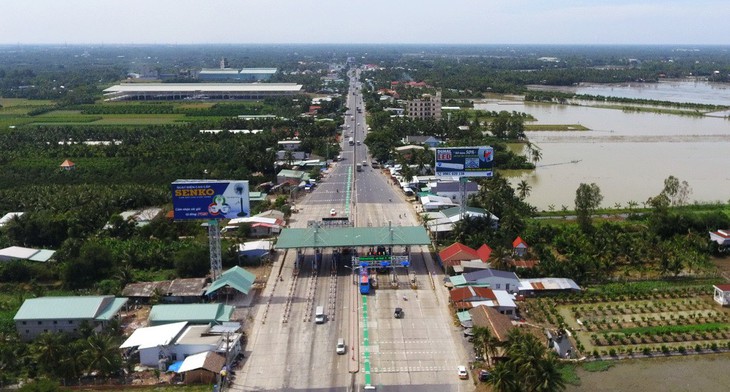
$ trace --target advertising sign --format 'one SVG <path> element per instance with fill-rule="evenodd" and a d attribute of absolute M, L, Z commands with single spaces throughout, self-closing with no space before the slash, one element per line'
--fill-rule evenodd
<path fill-rule="evenodd" d="M 436 176 L 469 177 L 493 177 L 494 151 L 492 147 L 488 146 L 481 146 L 477 147 L 468 147 L 436 148 L 435 171 Z"/>
<path fill-rule="evenodd" d="M 249 189 L 248 181 L 226 180 L 178 180 L 171 184 L 173 207 L 175 220 L 195 220 L 228 219 L 250 216 Z"/>

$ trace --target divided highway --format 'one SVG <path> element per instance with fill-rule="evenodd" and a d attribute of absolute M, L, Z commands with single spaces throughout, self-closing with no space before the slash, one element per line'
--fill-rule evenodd
<path fill-rule="evenodd" d="M 383 282 L 367 298 L 367 321 L 363 314 L 363 298 L 358 294 L 347 262 L 334 267 L 331 250 L 325 250 L 320 263 L 315 263 L 315 251 L 310 249 L 303 254 L 299 268 L 295 268 L 295 251 L 289 251 L 277 259 L 265 289 L 257 302 L 254 320 L 246 320 L 250 334 L 245 352 L 247 357 L 230 390 L 239 391 L 347 391 L 364 390 L 367 380 L 379 391 L 461 391 L 474 389 L 472 381 L 458 380 L 456 366 L 467 363 L 467 350 L 447 306 L 447 294 L 441 282 L 443 277 L 436 268 L 426 247 L 413 247 L 410 271 L 400 269 L 397 274 L 398 288 L 390 288 L 387 275 L 378 275 Z M 334 208 L 338 215 L 349 214 L 358 227 L 395 225 L 411 226 L 419 224 L 416 215 L 400 190 L 378 169 L 373 169 L 364 140 L 366 136 L 365 114 L 357 75 L 351 75 L 346 124 L 343 134 L 343 157 L 312 193 L 303 197 L 295 207 L 300 211 L 292 215 L 290 227 L 306 227 L 309 220 L 321 220 Z M 314 324 L 314 313 L 317 306 L 324 306 L 327 319 L 324 324 Z M 347 350 L 343 356 L 335 353 L 337 338 L 345 338 Z M 396 306 L 404 309 L 405 318 L 395 320 L 393 313 Z M 411 289 L 408 272 L 416 274 L 417 289 Z M 368 162 L 361 172 L 356 171 L 356 163 Z M 349 147 L 348 137 L 361 142 Z"/>

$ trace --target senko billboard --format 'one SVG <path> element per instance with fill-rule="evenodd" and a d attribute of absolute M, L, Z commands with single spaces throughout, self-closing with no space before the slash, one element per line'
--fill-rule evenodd
<path fill-rule="evenodd" d="M 493 177 L 494 151 L 492 147 L 488 146 L 480 146 L 478 147 L 467 147 L 437 148 L 435 154 L 435 172 L 436 176 L 470 177 Z"/>
<path fill-rule="evenodd" d="M 227 219 L 250 216 L 249 189 L 248 181 L 228 180 L 177 180 L 171 184 L 173 207 L 175 220 L 198 220 Z"/>

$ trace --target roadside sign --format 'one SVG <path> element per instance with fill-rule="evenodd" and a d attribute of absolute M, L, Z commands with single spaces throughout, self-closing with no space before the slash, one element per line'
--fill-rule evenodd
<path fill-rule="evenodd" d="M 250 215 L 249 191 L 249 185 L 247 180 L 177 180 L 171 184 L 174 215 L 174 220 L 202 220 L 229 219 L 241 217 L 246 217 Z"/>
<path fill-rule="evenodd" d="M 494 151 L 491 146 L 479 146 L 477 147 L 467 147 L 437 148 L 435 154 L 435 172 L 436 176 L 454 177 L 493 177 Z"/>

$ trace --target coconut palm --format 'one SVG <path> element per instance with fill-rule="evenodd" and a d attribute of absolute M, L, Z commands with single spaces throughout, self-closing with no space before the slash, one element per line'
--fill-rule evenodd
<path fill-rule="evenodd" d="M 531 191 L 531 186 L 524 180 L 522 180 L 518 183 L 517 188 L 518 194 L 520 199 L 523 200 L 530 195 Z"/>
<path fill-rule="evenodd" d="M 102 377 L 107 377 L 121 368 L 122 364 L 122 359 L 118 348 L 119 344 L 115 340 L 113 336 L 106 334 L 93 334 L 86 339 L 85 349 L 82 354 L 86 360 L 89 371 L 97 371 Z"/>

